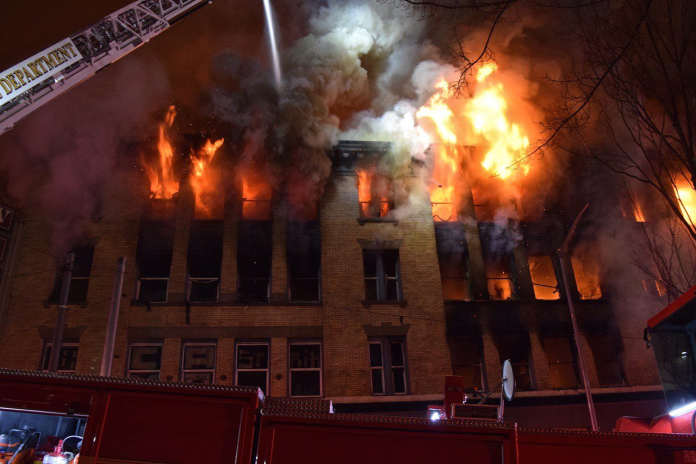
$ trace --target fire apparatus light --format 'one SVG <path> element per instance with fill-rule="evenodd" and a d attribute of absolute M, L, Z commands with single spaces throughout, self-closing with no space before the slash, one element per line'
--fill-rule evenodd
<path fill-rule="evenodd" d="M 430 416 L 430 420 L 434 422 L 439 420 L 441 417 L 441 416 L 440 412 L 436 411 L 432 411 L 431 415 Z"/>
<path fill-rule="evenodd" d="M 677 417 L 689 412 L 696 410 L 696 401 L 694 401 L 671 411 L 670 410 L 669 415 L 672 417 Z"/>

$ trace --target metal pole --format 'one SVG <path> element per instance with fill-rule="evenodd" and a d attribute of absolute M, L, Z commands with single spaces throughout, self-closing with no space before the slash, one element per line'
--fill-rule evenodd
<path fill-rule="evenodd" d="M 126 257 L 118 257 L 118 266 L 114 284 L 110 309 L 105 339 L 100 376 L 110 376 L 112 367 L 118 323 L 118 319 L 120 310 L 120 306 L 126 262 Z"/>
<path fill-rule="evenodd" d="M 64 271 L 60 295 L 58 305 L 58 316 L 54 333 L 51 351 L 51 355 L 49 361 L 49 372 L 57 372 L 59 361 L 66 316 L 70 286 L 75 257 L 75 253 L 71 252 L 67 254 L 67 262 Z"/>
<path fill-rule="evenodd" d="M 588 406 L 592 429 L 594 431 L 599 431 L 598 427 L 595 409 L 585 365 L 584 356 L 581 347 L 581 340 L 568 278 L 565 266 L 565 258 L 570 241 L 577 225 L 581 217 L 589 207 L 589 204 L 584 207 L 575 220 L 563 244 L 558 253 L 558 258 L 564 290 L 568 305 L 572 325 L 577 357 Z"/>

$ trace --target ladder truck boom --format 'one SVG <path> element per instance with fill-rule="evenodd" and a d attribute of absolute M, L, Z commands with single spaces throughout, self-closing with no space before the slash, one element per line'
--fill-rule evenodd
<path fill-rule="evenodd" d="M 138 0 L 112 13 L 98 22 L 12 67 L 0 73 L 0 135 L 12 129 L 17 122 L 140 46 L 179 20 L 213 0 Z"/>

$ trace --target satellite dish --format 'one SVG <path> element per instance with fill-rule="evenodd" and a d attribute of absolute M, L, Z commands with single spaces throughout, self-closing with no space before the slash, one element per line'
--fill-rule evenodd
<path fill-rule="evenodd" d="M 516 384 L 512 365 L 509 359 L 504 361 L 503 365 L 502 374 L 502 392 L 504 397 L 506 401 L 511 401 L 514 397 L 516 389 Z"/>

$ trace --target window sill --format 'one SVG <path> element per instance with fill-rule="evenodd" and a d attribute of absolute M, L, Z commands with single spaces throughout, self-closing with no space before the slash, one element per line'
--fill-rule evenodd
<path fill-rule="evenodd" d="M 282 306 L 299 307 L 322 307 L 322 302 L 249 302 L 219 302 L 189 302 L 189 307 L 275 307 Z M 162 302 L 150 302 L 150 303 L 133 300 L 131 302 L 131 307 L 145 307 L 149 306 L 154 307 L 176 307 L 180 308 L 184 307 L 188 304 L 184 301 Z"/>
<path fill-rule="evenodd" d="M 71 307 L 78 307 L 81 309 L 86 309 L 90 302 L 86 301 L 79 301 L 77 302 L 68 302 L 67 306 L 70 308 Z M 44 300 L 44 305 L 45 309 L 53 308 L 57 308 L 59 305 L 57 301 L 52 301 L 46 300 L 45 302 Z"/>
<path fill-rule="evenodd" d="M 366 223 L 390 223 L 396 226 L 400 222 L 396 219 L 384 217 L 379 217 L 381 218 L 358 218 L 357 220 L 360 225 L 364 225 Z"/>
<path fill-rule="evenodd" d="M 405 300 L 378 301 L 377 301 L 363 300 L 362 303 L 364 307 L 378 306 L 393 305 L 397 305 L 403 308 L 407 306 L 407 301 Z"/>

